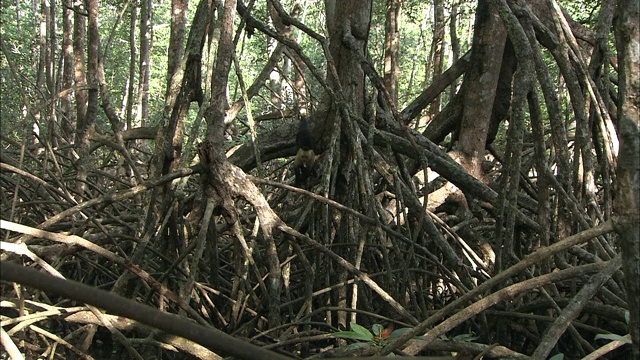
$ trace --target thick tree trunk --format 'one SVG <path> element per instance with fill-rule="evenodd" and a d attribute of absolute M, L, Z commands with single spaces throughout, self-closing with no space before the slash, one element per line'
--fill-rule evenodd
<path fill-rule="evenodd" d="M 640 293 L 640 138 L 640 75 L 638 71 L 640 67 L 640 54 L 638 50 L 640 43 L 640 6 L 636 0 L 620 0 L 618 6 L 618 12 L 616 42 L 619 59 L 619 82 L 618 125 L 620 140 L 620 149 L 617 172 L 618 188 L 614 209 L 619 219 L 617 229 L 620 237 L 619 241 L 623 257 L 623 268 L 625 273 L 627 301 L 630 318 L 629 327 L 633 343 L 633 352 L 635 360 L 640 358 Z"/>
<path fill-rule="evenodd" d="M 503 52 L 506 40 L 506 33 L 493 2 L 480 2 L 477 9 L 471 57 L 471 66 L 465 75 L 462 86 L 464 107 L 459 137 L 459 149 L 463 155 L 463 165 L 473 176 L 480 177 L 482 174 L 480 165 L 484 158 L 485 146 L 493 108 L 487 105 L 494 103 L 502 62 Z"/>
<path fill-rule="evenodd" d="M 171 88 L 170 87 L 172 77 L 180 65 L 183 53 L 185 34 L 186 13 L 188 6 L 188 0 L 172 0 L 171 5 L 171 29 L 169 41 L 169 46 L 167 55 L 168 59 L 167 76 L 167 89 Z"/>
<path fill-rule="evenodd" d="M 127 95 L 125 99 L 125 115 L 126 129 L 128 130 L 133 128 L 133 106 L 135 102 L 134 97 L 135 91 L 136 65 L 136 61 L 138 57 L 138 49 L 136 37 L 138 16 L 140 7 L 140 0 L 135 0 L 131 7 L 131 15 L 129 29 L 129 49 L 130 53 L 128 78 L 127 85 Z"/>
<path fill-rule="evenodd" d="M 86 31 L 86 16 L 82 15 L 82 11 L 87 11 L 79 0 L 74 3 L 73 41 L 74 73 L 75 85 L 77 89 L 75 92 L 76 112 L 77 126 L 75 143 L 79 143 L 78 131 L 85 127 L 86 107 L 87 107 L 88 95 L 86 88 L 85 51 Z"/>
<path fill-rule="evenodd" d="M 87 40 L 87 80 L 88 92 L 86 110 L 81 120 L 79 115 L 77 126 L 76 141 L 78 148 L 77 174 L 78 180 L 77 186 L 78 196 L 83 200 L 89 168 L 91 165 L 89 160 L 90 152 L 89 136 L 95 125 L 95 120 L 97 115 L 99 98 L 98 85 L 98 68 L 100 41 L 98 29 L 98 3 L 90 0 L 87 4 L 88 19 Z M 75 18 L 79 22 L 84 20 L 82 16 Z M 76 65 L 84 63 L 76 60 Z M 81 47 L 85 44 L 77 44 Z"/>
<path fill-rule="evenodd" d="M 458 28 L 457 24 L 458 10 L 459 8 L 458 4 L 458 0 L 455 0 L 452 5 L 449 23 L 449 32 L 450 36 L 452 57 L 451 62 L 452 63 L 456 62 L 460 57 L 460 41 L 457 34 Z M 458 82 L 456 79 L 450 87 L 449 92 L 449 98 L 452 99 L 456 93 L 457 89 Z"/>
<path fill-rule="evenodd" d="M 400 15 L 402 2 L 398 0 L 387 0 L 386 9 L 385 32 L 384 71 L 384 82 L 394 104 L 397 104 L 398 98 L 399 55 L 400 31 Z"/>
<path fill-rule="evenodd" d="M 62 90 L 66 92 L 61 98 L 61 131 L 63 139 L 70 144 L 74 142 L 73 136 L 76 123 L 76 114 L 72 107 L 73 93 L 71 90 L 74 85 L 73 82 L 74 77 L 73 68 L 74 64 L 73 49 L 73 14 L 71 6 L 71 0 L 64 0 L 63 15 L 63 49 Z"/>
<path fill-rule="evenodd" d="M 140 0 L 140 47 L 139 70 L 139 75 L 138 92 L 136 118 L 134 126 L 146 126 L 149 112 L 149 91 L 150 71 L 152 28 L 152 2 L 149 0 Z"/>
<path fill-rule="evenodd" d="M 445 15 L 444 12 L 444 4 L 442 0 L 433 0 L 434 8 L 434 31 L 432 43 L 433 64 L 432 79 L 426 79 L 428 84 L 433 82 L 433 80 L 441 76 L 443 70 L 444 56 Z M 441 98 L 440 94 L 433 99 L 430 105 L 428 119 L 428 121 L 440 111 Z"/>
<path fill-rule="evenodd" d="M 366 52 L 366 45 L 368 38 L 372 5 L 370 1 L 351 0 L 345 1 L 327 0 L 327 27 L 330 39 L 330 54 L 329 72 L 333 66 L 336 75 L 330 77 L 330 83 L 334 83 L 337 90 L 336 95 L 344 104 L 334 103 L 334 109 L 329 118 L 340 124 L 339 141 L 338 145 L 340 157 L 336 162 L 335 188 L 331 190 L 338 202 L 357 209 L 368 208 L 361 197 L 363 174 L 358 168 L 363 166 L 362 151 L 358 135 L 359 129 L 356 121 L 349 116 L 351 112 L 360 116 L 365 112 L 365 76 L 356 53 L 343 45 L 343 37 L 350 35 L 355 40 L 353 45 L 362 54 Z M 355 223 L 347 214 L 340 215 L 335 236 L 331 241 L 342 242 L 356 242 L 353 233 Z M 348 287 L 344 286 L 337 290 L 337 305 L 344 308 L 353 307 L 358 295 L 357 284 L 352 288 L 352 298 L 348 300 Z M 337 324 L 348 329 L 347 312 L 337 312 Z M 359 267 L 356 251 L 350 249 L 343 256 Z M 340 283 L 346 283 L 349 273 L 341 268 L 338 278 Z M 355 321 L 354 314 L 349 321 Z"/>

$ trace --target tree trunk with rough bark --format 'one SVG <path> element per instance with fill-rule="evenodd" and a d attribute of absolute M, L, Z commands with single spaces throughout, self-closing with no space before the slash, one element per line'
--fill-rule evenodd
<path fill-rule="evenodd" d="M 630 315 L 629 328 L 633 344 L 634 359 L 640 359 L 640 289 L 640 222 L 640 75 L 638 71 L 640 67 L 640 11 L 639 4 L 635 1 L 620 1 L 618 5 L 616 43 L 619 59 L 619 93 L 617 126 L 620 138 L 620 151 L 618 160 L 617 175 L 618 185 L 617 198 L 614 203 L 614 210 L 617 215 L 619 242 L 622 252 L 626 286 L 627 302 Z"/>

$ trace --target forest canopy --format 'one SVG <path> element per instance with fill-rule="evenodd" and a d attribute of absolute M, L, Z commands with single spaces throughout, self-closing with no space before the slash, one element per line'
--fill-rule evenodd
<path fill-rule="evenodd" d="M 7 359 L 95 359 L 293 359 L 404 356 L 422 356 L 427 359 L 640 359 L 640 4 L 633 0 L 570 1 L 360 0 L 162 0 L 57 0 L 24 2 L 1 0 L 0 57 L 0 238 L 1 343 Z"/>

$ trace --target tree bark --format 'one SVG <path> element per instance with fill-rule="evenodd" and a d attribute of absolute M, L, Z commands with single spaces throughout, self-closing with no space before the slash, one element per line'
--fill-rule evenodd
<path fill-rule="evenodd" d="M 74 74 L 75 84 L 77 89 L 75 93 L 77 129 L 82 129 L 85 125 L 86 110 L 88 98 L 86 87 L 85 52 L 86 30 L 86 8 L 82 5 L 83 1 L 75 1 L 73 5 L 74 7 L 73 38 Z M 76 129 L 76 143 L 79 143 L 80 138 Z"/>
<path fill-rule="evenodd" d="M 640 291 L 640 222 L 640 75 L 638 71 L 640 67 L 640 54 L 638 50 L 640 43 L 640 6 L 636 0 L 620 0 L 618 4 L 616 43 L 619 61 L 619 77 L 618 124 L 620 143 L 620 148 L 617 171 L 618 188 L 616 201 L 614 205 L 615 212 L 619 218 L 616 229 L 620 235 L 619 242 L 622 252 L 625 278 L 628 309 L 630 313 L 629 329 L 631 334 L 633 355 L 636 360 L 640 358 Z"/>
<path fill-rule="evenodd" d="M 93 0 L 87 2 L 88 23 L 87 32 L 87 71 L 86 73 L 88 90 L 86 112 L 83 117 L 82 121 L 78 121 L 77 135 L 78 153 L 79 157 L 77 163 L 77 175 L 78 179 L 77 186 L 78 196 L 83 200 L 86 187 L 86 181 L 90 165 L 90 149 L 89 136 L 94 127 L 98 109 L 99 95 L 98 68 L 100 41 L 98 29 L 98 2 Z"/>
<path fill-rule="evenodd" d="M 172 0 L 171 5 L 171 29 L 169 41 L 168 56 L 167 79 L 167 89 L 170 88 L 171 79 L 175 72 L 178 68 L 184 52 L 183 50 L 184 46 L 185 34 L 186 12 L 188 8 L 189 0 Z"/>
<path fill-rule="evenodd" d="M 506 38 L 506 33 L 493 2 L 479 2 L 476 16 L 471 58 L 471 66 L 465 75 L 462 86 L 464 106 L 458 146 L 463 155 L 463 165 L 473 176 L 480 177 L 482 174 L 480 165 L 484 157 L 485 147 L 492 111 L 492 106 L 486 106 L 494 103 Z"/>
<path fill-rule="evenodd" d="M 126 129 L 128 130 L 133 128 L 133 106 L 135 102 L 134 97 L 135 91 L 136 63 L 138 56 L 138 49 L 136 37 L 138 17 L 140 9 L 140 0 L 134 0 L 131 6 L 131 10 L 129 30 L 129 48 L 130 54 L 127 87 L 127 94 L 125 100 L 125 115 Z"/>
<path fill-rule="evenodd" d="M 74 64 L 73 49 L 73 19 L 72 4 L 71 0 L 64 0 L 63 13 L 63 46 L 62 50 L 63 54 L 62 85 L 62 90 L 65 91 L 70 90 L 74 85 L 74 73 L 73 68 Z M 73 96 L 74 92 L 68 91 L 61 98 L 61 133 L 66 142 L 70 144 L 74 142 L 74 131 L 76 124 L 76 113 L 72 107 Z"/>
<path fill-rule="evenodd" d="M 152 28 L 152 0 L 140 0 L 140 44 L 139 73 L 138 93 L 136 117 L 134 126 L 147 126 L 147 121 L 149 113 L 149 91 L 151 50 Z"/>
<path fill-rule="evenodd" d="M 459 5 L 458 7 L 458 0 L 454 0 L 451 6 L 451 11 L 449 25 L 449 30 L 451 45 L 452 57 L 451 62 L 454 63 L 460 58 L 460 42 L 457 31 L 458 31 L 457 21 Z M 452 99 L 456 93 L 457 89 L 458 81 L 454 81 L 450 87 L 449 94 L 449 98 Z"/>
<path fill-rule="evenodd" d="M 365 75 L 354 50 L 364 55 L 369 34 L 372 5 L 370 1 L 349 0 L 345 1 L 325 0 L 327 11 L 327 29 L 329 33 L 329 82 L 336 90 L 337 101 L 332 105 L 338 105 L 329 115 L 339 133 L 334 133 L 335 145 L 340 146 L 333 149 L 340 155 L 335 164 L 335 186 L 332 190 L 337 201 L 350 207 L 373 210 L 373 206 L 367 206 L 365 199 L 370 197 L 361 198 L 365 189 L 362 169 L 364 168 L 361 145 L 358 135 L 359 129 L 355 119 L 350 116 L 351 112 L 361 117 L 365 109 Z M 355 243 L 353 233 L 355 222 L 347 215 L 338 215 L 336 234 L 330 241 Z M 353 307 L 358 295 L 357 285 L 353 287 L 352 300 L 349 302 L 347 285 L 337 289 L 337 305 L 344 308 Z M 348 328 L 347 313 L 340 311 L 335 322 L 344 328 Z M 359 267 L 356 251 L 348 250 L 344 257 Z M 342 268 L 337 276 L 339 282 L 346 283 L 349 273 Z M 353 50 L 344 46 L 343 38 L 351 36 Z M 356 321 L 353 315 L 350 321 Z"/>
<path fill-rule="evenodd" d="M 384 70 L 384 82 L 394 104 L 397 104 L 398 98 L 399 52 L 400 34 L 400 17 L 402 2 L 398 0 L 387 0 L 386 9 L 385 31 Z"/>
<path fill-rule="evenodd" d="M 444 14 L 444 4 L 442 0 L 433 0 L 434 10 L 434 30 L 432 43 L 433 63 L 432 79 L 426 79 L 428 84 L 441 76 L 443 70 L 444 56 L 445 15 Z M 428 118 L 430 119 L 440 111 L 441 98 L 440 94 L 434 98 L 430 105 Z"/>

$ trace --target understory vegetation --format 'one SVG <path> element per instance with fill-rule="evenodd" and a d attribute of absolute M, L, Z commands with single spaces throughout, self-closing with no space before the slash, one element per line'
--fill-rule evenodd
<path fill-rule="evenodd" d="M 424 359 L 639 359 L 640 234 L 639 5 L 630 0 L 532 1 L 397 0 L 375 1 L 242 0 L 86 1 L 58 0 L 25 2 L 2 0 L 1 28 L 0 230 L 2 359 L 296 359 L 401 356 L 420 356 Z M 308 133 L 297 137 L 302 119 L 308 123 Z"/>

